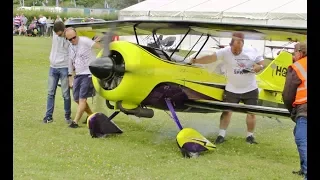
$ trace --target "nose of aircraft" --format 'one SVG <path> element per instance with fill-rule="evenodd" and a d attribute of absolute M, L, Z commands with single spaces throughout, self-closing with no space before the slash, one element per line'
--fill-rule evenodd
<path fill-rule="evenodd" d="M 100 79 L 103 79 L 110 78 L 112 75 L 113 70 L 114 62 L 110 57 L 101 57 L 103 58 L 98 58 L 90 63 L 89 66 L 89 68 L 92 74 L 96 77 Z"/>
<path fill-rule="evenodd" d="M 96 77 L 100 79 L 107 79 L 112 78 L 113 74 L 116 73 L 124 73 L 125 69 L 124 68 L 124 64 L 117 65 L 114 60 L 110 57 L 101 57 L 103 58 L 98 58 L 90 63 L 89 66 L 89 68 L 92 74 Z"/>

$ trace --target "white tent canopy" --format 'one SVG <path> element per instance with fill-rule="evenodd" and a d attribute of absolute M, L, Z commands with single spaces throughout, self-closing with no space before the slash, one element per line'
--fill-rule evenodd
<path fill-rule="evenodd" d="M 137 4 L 121 10 L 119 14 L 119 20 L 143 19 L 182 20 L 190 20 L 216 22 L 237 23 L 246 24 L 262 24 L 273 25 L 294 26 L 307 27 L 307 0 L 221 0 L 163 0 L 147 0 Z"/>

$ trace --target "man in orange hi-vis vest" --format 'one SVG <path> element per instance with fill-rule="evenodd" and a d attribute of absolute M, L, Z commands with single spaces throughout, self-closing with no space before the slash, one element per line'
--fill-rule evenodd
<path fill-rule="evenodd" d="M 307 43 L 296 43 L 294 53 L 294 58 L 295 62 L 288 68 L 288 72 L 286 76 L 286 81 L 282 95 L 284 103 L 287 108 L 291 114 L 291 118 L 296 124 L 293 133 L 294 133 L 295 141 L 299 153 L 300 161 L 300 165 L 301 169 L 298 171 L 293 171 L 294 174 L 303 175 L 307 180 Z"/>

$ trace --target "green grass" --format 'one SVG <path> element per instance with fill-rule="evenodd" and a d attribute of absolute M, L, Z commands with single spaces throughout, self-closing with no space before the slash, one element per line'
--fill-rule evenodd
<path fill-rule="evenodd" d="M 166 113 L 161 111 L 156 111 L 154 119 L 141 119 L 128 117 L 122 114 L 118 115 L 114 121 L 125 131 L 122 135 L 98 139 L 91 139 L 87 127 L 81 124 L 81 128 L 75 129 L 68 128 L 64 121 L 63 103 L 60 88 L 57 89 L 54 122 L 50 124 L 43 124 L 42 119 L 45 114 L 47 90 L 47 81 L 49 62 L 48 58 L 51 46 L 51 38 L 14 37 L 14 179 L 58 179 L 74 180 L 121 179 L 222 179 L 226 180 L 233 179 L 241 180 L 256 179 L 262 180 L 279 179 L 297 180 L 301 178 L 292 174 L 292 170 L 299 168 L 299 160 L 292 133 L 293 123 L 289 120 L 282 120 L 281 124 L 274 120 L 257 117 L 256 137 L 260 144 L 256 145 L 246 144 L 244 140 L 245 132 L 245 115 L 239 114 L 234 114 L 227 135 L 227 143 L 217 146 L 216 151 L 206 153 L 195 159 L 186 159 L 182 158 L 175 141 L 177 130 L 176 126 Z M 193 127 L 213 142 L 217 135 L 220 114 L 188 114 L 178 113 L 181 119 L 181 123 L 186 127 Z M 91 105 L 95 111 L 101 111 L 109 115 L 113 113 L 105 107 L 102 100 L 98 98 Z M 76 109 L 75 102 L 72 106 L 73 117 Z"/>

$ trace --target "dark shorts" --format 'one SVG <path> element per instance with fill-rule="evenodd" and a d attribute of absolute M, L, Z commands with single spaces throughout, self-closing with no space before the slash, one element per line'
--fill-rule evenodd
<path fill-rule="evenodd" d="M 233 93 L 225 90 L 224 92 L 223 99 L 224 102 L 235 103 L 239 104 L 238 103 L 242 102 L 247 105 L 258 105 L 258 102 L 259 90 L 257 89 L 254 90 L 246 93 L 241 94 Z"/>
<path fill-rule="evenodd" d="M 87 75 L 77 75 L 74 77 L 73 86 L 73 93 L 74 101 L 79 101 L 79 99 L 86 99 L 90 97 L 93 97 L 94 95 L 95 90 L 94 89 L 91 76 Z"/>

